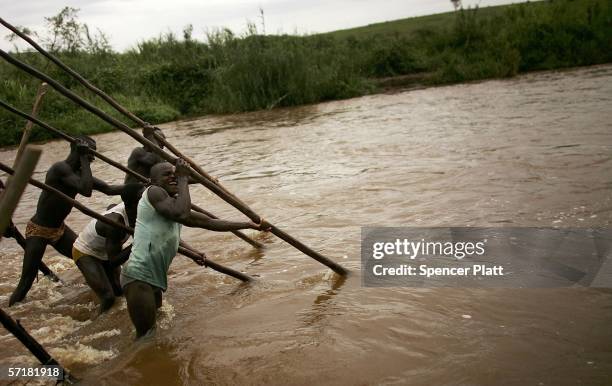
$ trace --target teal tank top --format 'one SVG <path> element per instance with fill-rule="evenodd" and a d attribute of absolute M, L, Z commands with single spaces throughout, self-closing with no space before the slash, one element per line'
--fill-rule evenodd
<path fill-rule="evenodd" d="M 178 250 L 180 237 L 181 224 L 167 218 L 157 212 L 148 199 L 148 187 L 143 193 L 137 208 L 137 216 L 132 249 L 128 260 L 122 271 L 123 281 L 128 282 L 135 280 L 139 280 L 160 288 L 165 291 L 167 287 L 167 273 L 170 265 Z"/>

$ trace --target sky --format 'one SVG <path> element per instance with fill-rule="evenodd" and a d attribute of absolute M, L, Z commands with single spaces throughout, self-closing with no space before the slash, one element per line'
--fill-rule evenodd
<path fill-rule="evenodd" d="M 193 38 L 203 40 L 206 31 L 226 27 L 237 33 L 245 31 L 248 20 L 255 23 L 261 32 L 260 8 L 264 11 L 265 30 L 266 34 L 309 34 L 343 29 L 392 20 L 452 11 L 453 7 L 450 0 L 281 0 L 20 0 L 0 0 L 0 16 L 13 25 L 25 26 L 40 33 L 46 30 L 44 18 L 55 15 L 64 7 L 69 6 L 80 9 L 79 20 L 94 30 L 98 28 L 108 36 L 113 49 L 121 51 L 135 46 L 137 42 L 171 31 L 181 36 L 185 26 L 193 24 Z M 481 7 L 518 2 L 522 0 L 463 0 L 464 7 L 477 5 Z M 12 49 L 12 44 L 5 40 L 8 30 L 0 26 L 0 47 L 4 50 Z"/>

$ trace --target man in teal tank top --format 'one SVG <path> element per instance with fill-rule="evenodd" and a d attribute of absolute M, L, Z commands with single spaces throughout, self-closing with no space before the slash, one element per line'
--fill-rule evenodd
<path fill-rule="evenodd" d="M 178 159 L 175 167 L 169 163 L 159 163 L 151 168 L 151 185 L 143 194 L 138 204 L 134 240 L 130 256 L 121 274 L 121 280 L 127 302 L 129 315 L 136 329 L 138 339 L 154 329 L 156 320 L 156 310 L 161 306 L 162 294 L 167 288 L 167 273 L 170 265 L 179 248 L 181 225 L 197 227 L 215 231 L 231 231 L 243 229 L 261 230 L 270 226 L 266 223 L 258 224 L 251 222 L 232 222 L 211 218 L 190 210 L 191 204 L 188 183 L 189 168 L 184 160 Z M 204 257 L 196 263 L 204 265 Z"/>

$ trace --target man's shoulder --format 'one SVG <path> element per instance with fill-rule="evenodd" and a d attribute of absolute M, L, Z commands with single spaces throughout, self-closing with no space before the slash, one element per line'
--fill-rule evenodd
<path fill-rule="evenodd" d="M 144 194 L 146 194 L 149 201 L 152 203 L 158 202 L 168 197 L 168 193 L 162 188 L 158 186 L 154 185 L 151 185 L 146 191 Z"/>
<path fill-rule="evenodd" d="M 123 233 L 125 231 L 116 227 L 99 220 L 98 220 L 95 225 L 97 233 L 106 237 L 111 237 L 116 236 Z M 124 225 L 127 225 L 121 215 L 117 213 L 109 213 L 104 215 L 106 218 Z"/>
<path fill-rule="evenodd" d="M 139 163 L 142 158 L 147 156 L 148 153 L 144 147 L 137 147 L 133 149 L 128 158 L 128 163 L 135 163 L 133 162 Z"/>
<path fill-rule="evenodd" d="M 60 161 L 53 163 L 49 169 L 49 171 L 60 169 L 60 170 L 67 169 L 71 169 L 70 165 L 65 160 L 61 160 L 63 161 Z"/>
<path fill-rule="evenodd" d="M 137 157 L 146 154 L 146 150 L 142 147 L 135 147 L 130 154 L 130 158 Z"/>
<path fill-rule="evenodd" d="M 48 180 L 50 178 L 61 177 L 69 173 L 74 173 L 74 172 L 70 166 L 66 161 L 60 161 L 51 165 L 46 174 Z"/>

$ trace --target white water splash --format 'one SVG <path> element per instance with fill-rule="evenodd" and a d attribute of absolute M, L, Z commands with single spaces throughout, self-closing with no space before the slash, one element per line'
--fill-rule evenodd
<path fill-rule="evenodd" d="M 176 316 L 174 308 L 171 304 L 166 301 L 165 300 L 159 310 L 159 314 L 158 325 L 161 329 L 168 329 L 171 325 L 171 323 L 175 316 Z"/>
<path fill-rule="evenodd" d="M 75 344 L 69 345 L 62 347 L 51 348 L 50 351 L 52 356 L 56 358 L 63 366 L 69 367 L 77 363 L 80 364 L 98 364 L 101 362 L 112 358 L 118 354 L 118 352 L 114 350 L 99 350 L 81 343 L 77 343 Z"/>
<path fill-rule="evenodd" d="M 44 319 L 45 326 L 31 331 L 32 336 L 38 340 L 41 344 L 56 343 L 69 334 L 91 323 L 91 320 L 81 321 L 75 320 L 68 316 L 57 315 L 55 316 L 45 315 Z"/>
<path fill-rule="evenodd" d="M 118 329 L 112 329 L 110 330 L 102 331 L 81 338 L 81 342 L 88 343 L 101 338 L 111 338 L 109 337 L 120 335 L 121 331 Z"/>

